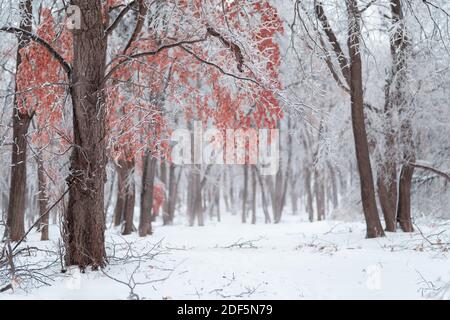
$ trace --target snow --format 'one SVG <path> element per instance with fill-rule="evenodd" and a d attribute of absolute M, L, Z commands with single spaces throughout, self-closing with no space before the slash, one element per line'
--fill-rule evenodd
<path fill-rule="evenodd" d="M 1 299 L 130 299 L 130 287 L 118 281 L 128 282 L 134 270 L 134 278 L 137 283 L 133 292 L 141 299 L 377 299 L 412 299 L 437 298 L 438 289 L 450 282 L 450 266 L 448 254 L 448 225 L 441 223 L 421 222 L 419 230 L 412 234 L 392 233 L 381 239 L 365 239 L 365 224 L 329 221 L 311 223 L 298 221 L 298 216 L 286 216 L 283 223 L 275 225 L 255 224 L 240 224 L 240 216 L 230 216 L 220 223 L 209 221 L 206 227 L 189 227 L 182 221 L 173 226 L 165 227 L 155 224 L 153 237 L 139 238 L 135 235 L 122 237 L 117 229 L 107 230 L 107 244 L 111 255 L 112 242 L 116 244 L 116 254 L 118 258 L 128 252 L 129 258 L 125 260 L 111 260 L 109 266 L 102 272 L 88 271 L 83 275 L 76 269 L 71 269 L 66 273 L 57 275 L 51 285 L 29 290 L 18 289 L 0 294 Z M 39 235 L 34 233 L 26 245 L 54 247 L 56 243 L 35 241 Z M 147 252 L 160 253 L 152 258 L 138 259 L 136 255 Z M 50 230 L 54 240 L 58 232 L 56 227 Z M 125 248 L 127 243 L 134 250 L 131 254 Z M 449 298 L 449 291 L 444 291 L 444 298 Z M 120 250 L 119 245 L 126 245 Z"/>

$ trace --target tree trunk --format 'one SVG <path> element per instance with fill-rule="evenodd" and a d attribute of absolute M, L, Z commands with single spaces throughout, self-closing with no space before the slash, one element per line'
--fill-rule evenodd
<path fill-rule="evenodd" d="M 292 147 L 291 122 L 291 118 L 289 114 L 288 121 L 288 128 L 287 132 L 288 136 L 287 141 L 287 147 L 288 151 L 286 167 L 284 171 L 284 175 L 282 175 L 282 184 L 281 193 L 279 196 L 279 206 L 277 219 L 275 223 L 281 222 L 282 215 L 286 202 L 286 198 L 288 185 L 289 175 L 292 174 L 291 168 L 292 156 Z M 282 170 L 280 165 L 279 171 Z M 280 124 L 278 124 L 278 128 L 280 128 Z"/>
<path fill-rule="evenodd" d="M 390 98 L 391 102 L 398 107 L 401 120 L 400 131 L 400 140 L 402 148 L 403 164 L 399 179 L 397 209 L 397 219 L 403 232 L 414 232 L 411 216 L 411 191 L 414 168 L 410 163 L 414 163 L 416 157 L 412 131 L 411 116 L 406 112 L 407 104 L 405 83 L 407 83 L 407 60 L 409 43 L 402 9 L 402 2 L 399 0 L 391 0 L 390 3 L 392 18 L 392 23 L 395 27 L 395 31 L 391 41 L 391 53 L 393 62 L 392 79 L 393 93 Z"/>
<path fill-rule="evenodd" d="M 246 165 L 245 164 L 243 168 L 244 170 L 244 183 L 242 208 L 242 223 L 246 223 L 247 214 L 246 209 L 248 194 L 248 166 Z"/>
<path fill-rule="evenodd" d="M 230 207 L 232 215 L 236 215 L 236 210 L 234 197 L 236 196 L 234 194 L 233 181 L 230 181 L 230 186 L 229 190 L 230 198 Z"/>
<path fill-rule="evenodd" d="M 336 209 L 337 208 L 339 203 L 338 194 L 338 186 L 336 172 L 335 168 L 330 164 L 329 163 L 329 168 L 331 184 L 331 200 L 333 208 L 334 209 Z"/>
<path fill-rule="evenodd" d="M 393 74 L 387 82 L 385 89 L 385 117 L 384 134 L 385 148 L 384 159 L 380 156 L 380 162 L 381 164 L 378 170 L 377 185 L 378 195 L 386 226 L 386 231 L 391 232 L 396 232 L 396 216 L 397 194 L 397 170 L 396 157 L 397 149 L 396 140 L 393 122 L 393 116 L 396 111 L 391 94 L 391 83 L 393 79 Z M 393 48 L 391 42 L 391 51 Z"/>
<path fill-rule="evenodd" d="M 304 179 L 306 194 L 306 212 L 308 213 L 309 221 L 312 222 L 314 221 L 313 197 L 312 193 L 311 182 L 311 171 L 309 167 L 305 165 L 304 172 Z"/>
<path fill-rule="evenodd" d="M 227 174 L 228 176 L 228 171 L 225 171 L 223 177 L 223 194 L 224 198 L 225 206 L 226 211 L 228 212 L 230 211 L 230 207 L 228 195 L 228 188 L 227 190 L 228 183 Z"/>
<path fill-rule="evenodd" d="M 396 231 L 397 214 L 396 209 L 398 197 L 397 182 L 397 153 L 398 147 L 396 143 L 395 129 L 393 123 L 393 117 L 401 110 L 402 106 L 405 102 L 404 89 L 404 85 L 406 81 L 406 61 L 405 57 L 406 41 L 406 31 L 403 22 L 402 5 L 400 0 L 390 0 L 391 14 L 391 21 L 394 31 L 390 39 L 390 48 L 392 60 L 392 67 L 385 88 L 385 111 L 386 117 L 385 140 L 386 148 L 385 159 L 380 169 L 378 180 L 378 191 L 380 200 L 380 204 L 386 221 L 386 230 L 392 232 Z"/>
<path fill-rule="evenodd" d="M 318 168 L 315 170 L 314 181 L 314 190 L 316 202 L 317 217 L 318 221 L 321 221 L 325 219 L 325 190 L 323 178 L 321 173 Z"/>
<path fill-rule="evenodd" d="M 232 215 L 236 215 L 235 205 L 234 196 L 233 180 L 230 176 L 229 182 L 230 188 L 229 186 L 230 203 L 230 210 L 231 208 Z"/>
<path fill-rule="evenodd" d="M 391 163 L 391 168 L 386 170 L 384 166 L 379 170 L 377 180 L 378 195 L 386 226 L 385 230 L 389 232 L 396 232 L 396 222 L 397 188 L 397 181 L 395 169 L 396 166 L 395 163 Z M 384 175 L 389 174 L 388 178 Z"/>
<path fill-rule="evenodd" d="M 386 116 L 384 132 L 385 148 L 384 159 L 380 155 L 380 167 L 378 168 L 377 179 L 377 188 L 379 200 L 386 226 L 385 230 L 389 232 L 396 232 L 396 216 L 397 194 L 397 175 L 396 152 L 395 136 L 392 130 L 394 130 L 392 120 L 394 110 L 391 101 L 389 83 L 386 87 L 385 101 L 385 112 Z"/>
<path fill-rule="evenodd" d="M 72 4 L 80 8 L 81 18 L 81 28 L 73 31 L 73 59 L 71 95 L 72 96 L 73 114 L 74 147 L 70 158 L 70 174 L 68 181 L 70 186 L 68 206 L 65 219 L 66 265 L 77 265 L 83 268 L 91 265 L 93 269 L 106 265 L 106 258 L 104 233 L 105 229 L 104 194 L 104 186 L 106 177 L 105 128 L 105 110 L 102 84 L 105 74 L 107 39 L 102 21 L 102 2 L 98 0 L 71 0 Z"/>
<path fill-rule="evenodd" d="M 208 214 L 211 220 L 212 220 L 213 216 L 213 212 L 215 203 L 213 200 L 212 196 L 212 192 L 211 187 L 206 193 L 202 193 L 205 195 L 203 197 L 204 209 L 208 208 Z"/>
<path fill-rule="evenodd" d="M 163 224 L 166 225 L 170 225 L 173 223 L 175 207 L 176 203 L 176 184 L 175 169 L 175 165 L 171 162 L 169 169 L 169 191 L 168 198 L 165 203 L 166 203 L 167 208 L 164 212 L 163 219 Z"/>
<path fill-rule="evenodd" d="M 111 206 L 112 199 L 113 197 L 114 187 L 116 172 L 114 169 L 110 182 L 111 181 L 107 200 L 105 204 L 105 210 L 106 214 L 108 214 L 110 206 Z"/>
<path fill-rule="evenodd" d="M 384 236 L 384 232 L 379 217 L 376 202 L 373 177 L 370 159 L 368 143 L 363 106 L 362 62 L 360 52 L 360 39 L 361 35 L 360 24 L 360 12 L 357 4 L 357 0 L 346 0 L 348 15 L 348 47 L 350 58 L 350 82 L 352 122 L 355 144 L 357 162 L 360 180 L 362 204 L 367 227 L 367 237 L 372 238 Z"/>
<path fill-rule="evenodd" d="M 199 226 L 204 226 L 203 212 L 202 201 L 201 178 L 201 169 L 200 165 L 194 165 L 190 172 L 189 183 L 190 186 L 188 190 L 188 211 L 189 225 L 192 226 L 195 224 L 196 217 Z"/>
<path fill-rule="evenodd" d="M 167 167 L 166 163 L 164 159 L 161 159 L 160 162 L 160 179 L 163 184 L 166 184 L 167 180 Z"/>
<path fill-rule="evenodd" d="M 348 180 L 346 175 L 339 169 L 337 171 L 339 183 L 339 187 L 341 192 L 341 194 L 345 194 L 347 191 L 347 186 Z"/>
<path fill-rule="evenodd" d="M 122 222 L 124 219 L 123 213 L 126 199 L 126 173 L 124 169 L 118 166 L 116 166 L 117 176 L 118 177 L 117 182 L 117 192 L 116 190 L 117 195 L 116 200 L 114 212 L 114 225 L 115 227 L 120 226 Z"/>
<path fill-rule="evenodd" d="M 282 202 L 283 182 L 283 175 L 282 170 L 280 165 L 280 168 L 275 177 L 275 186 L 274 188 L 272 183 L 271 191 L 272 208 L 274 223 L 279 223 L 281 219 Z"/>
<path fill-rule="evenodd" d="M 160 180 L 164 186 L 164 190 L 168 190 L 167 185 L 168 185 L 167 180 L 167 164 L 165 161 L 165 159 L 161 158 L 160 161 Z M 168 215 L 168 203 L 167 199 L 164 199 L 164 203 L 163 201 L 161 208 L 162 212 L 163 224 L 166 218 L 164 217 Z"/>
<path fill-rule="evenodd" d="M 41 241 L 45 241 L 49 240 L 49 214 L 47 213 L 48 205 L 48 198 L 46 190 L 47 186 L 46 187 L 46 182 L 44 164 L 42 159 L 39 154 L 36 159 L 38 168 L 38 192 L 39 214 L 39 218 L 42 217 L 40 221 Z"/>
<path fill-rule="evenodd" d="M 214 196 L 214 200 L 216 211 L 217 221 L 219 222 L 221 221 L 220 204 L 220 187 L 216 187 L 215 190 Z"/>
<path fill-rule="evenodd" d="M 152 156 L 150 152 L 147 152 L 144 158 L 144 165 L 142 178 L 141 197 L 140 219 L 139 228 L 139 236 L 144 237 L 152 234 L 151 218 L 152 214 L 153 198 L 154 180 L 156 172 L 157 159 Z"/>
<path fill-rule="evenodd" d="M 27 142 L 26 137 L 31 119 L 27 112 L 22 113 L 19 108 L 25 103 L 18 95 L 14 95 L 14 99 L 13 116 L 12 120 L 13 128 L 13 138 L 9 198 L 7 218 L 7 227 L 5 230 L 5 238 L 9 238 L 12 241 L 18 241 L 24 236 L 25 230 L 26 189 L 27 185 L 27 170 L 26 166 L 27 156 Z M 20 28 L 25 30 L 31 32 L 32 28 L 32 0 L 26 0 L 19 3 L 22 19 L 20 23 Z M 16 63 L 16 74 L 18 73 L 22 61 L 20 51 L 22 49 L 28 45 L 30 41 L 24 36 L 18 36 L 18 43 Z M 18 91 L 16 82 L 15 91 Z"/>
<path fill-rule="evenodd" d="M 261 190 L 261 193 L 263 210 L 265 218 L 265 222 L 266 224 L 271 222 L 270 215 L 268 209 L 267 197 L 266 194 L 263 181 L 261 176 L 256 166 L 253 166 L 253 170 L 254 170 L 256 175 L 258 179 Z"/>
<path fill-rule="evenodd" d="M 10 191 L 8 209 L 7 223 L 9 234 L 9 239 L 12 241 L 18 241 L 24 236 L 25 230 L 26 191 L 27 181 L 27 171 L 26 167 L 27 157 L 26 153 L 27 145 L 26 137 L 30 122 L 29 115 L 21 114 L 15 109 L 15 115 L 13 121 L 13 136 L 14 141 L 12 151 L 12 160 L 10 184 Z"/>
<path fill-rule="evenodd" d="M 403 166 L 402 167 L 399 182 L 398 200 L 397 211 L 397 220 L 403 232 L 413 232 L 414 230 L 411 217 L 411 191 L 412 179 L 414 171 L 414 167 L 408 164 Z"/>
<path fill-rule="evenodd" d="M 252 224 L 256 224 L 256 205 L 257 187 L 256 174 L 255 170 L 252 170 L 252 200 L 251 205 L 252 217 L 251 222 Z"/>
<path fill-rule="evenodd" d="M 125 222 L 123 231 L 121 235 L 130 235 L 133 231 L 134 227 L 133 223 L 135 200 L 135 192 L 134 169 L 134 161 L 123 161 L 122 164 L 124 167 L 126 179 L 125 203 L 124 203 L 122 216 L 124 217 Z"/>
<path fill-rule="evenodd" d="M 290 195 L 292 210 L 293 215 L 297 215 L 298 213 L 298 195 L 296 187 L 297 177 L 295 176 L 290 176 L 289 179 L 290 179 L 289 183 L 290 191 Z"/>
<path fill-rule="evenodd" d="M 205 212 L 206 212 L 206 208 L 208 207 L 208 203 L 212 203 L 210 201 L 210 199 L 207 192 L 202 192 L 202 211 Z"/>

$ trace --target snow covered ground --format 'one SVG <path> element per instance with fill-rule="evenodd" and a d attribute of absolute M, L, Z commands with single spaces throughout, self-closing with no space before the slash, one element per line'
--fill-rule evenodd
<path fill-rule="evenodd" d="M 60 275 L 58 263 L 43 272 L 52 276 L 48 280 L 51 285 L 25 291 L 18 289 L 0 294 L 0 299 L 125 299 L 133 297 L 143 299 L 375 299 L 397 299 L 450 298 L 450 263 L 449 256 L 450 223 L 419 223 L 420 230 L 412 234 L 387 234 L 387 238 L 370 240 L 364 239 L 364 224 L 330 221 L 311 223 L 298 221 L 298 217 L 288 216 L 283 223 L 276 225 L 242 225 L 238 216 L 231 216 L 221 223 L 210 222 L 204 227 L 187 227 L 183 222 L 169 227 L 155 226 L 154 236 L 142 239 L 135 235 L 122 237 L 119 231 L 112 229 L 107 232 L 108 254 L 116 256 L 110 259 L 110 265 L 102 272 L 88 271 L 82 275 L 76 268 Z M 39 234 L 34 234 L 26 245 L 45 247 L 55 251 L 56 241 L 43 244 L 37 241 Z M 55 227 L 52 231 L 53 240 L 57 238 L 58 232 Z M 130 286 L 135 294 L 130 296 Z"/>

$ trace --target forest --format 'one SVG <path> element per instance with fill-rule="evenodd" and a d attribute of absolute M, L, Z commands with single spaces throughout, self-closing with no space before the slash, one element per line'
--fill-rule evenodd
<path fill-rule="evenodd" d="M 28 299 L 450 299 L 450 1 L 441 0 L 0 0 L 0 293 L 0 299 Z"/>

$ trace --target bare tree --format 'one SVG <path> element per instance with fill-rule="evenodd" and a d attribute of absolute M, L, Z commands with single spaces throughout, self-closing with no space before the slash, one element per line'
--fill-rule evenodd
<path fill-rule="evenodd" d="M 372 238 L 384 236 L 384 232 L 379 217 L 375 197 L 374 182 L 371 165 L 367 135 L 365 122 L 364 111 L 363 85 L 362 74 L 362 65 L 360 49 L 360 40 L 361 36 L 360 21 L 360 12 L 358 7 L 357 0 L 346 0 L 346 4 L 348 13 L 348 38 L 349 62 L 350 68 L 349 72 L 350 76 L 350 88 L 353 129 L 357 161 L 360 178 L 362 203 L 367 227 L 367 237 Z"/>

